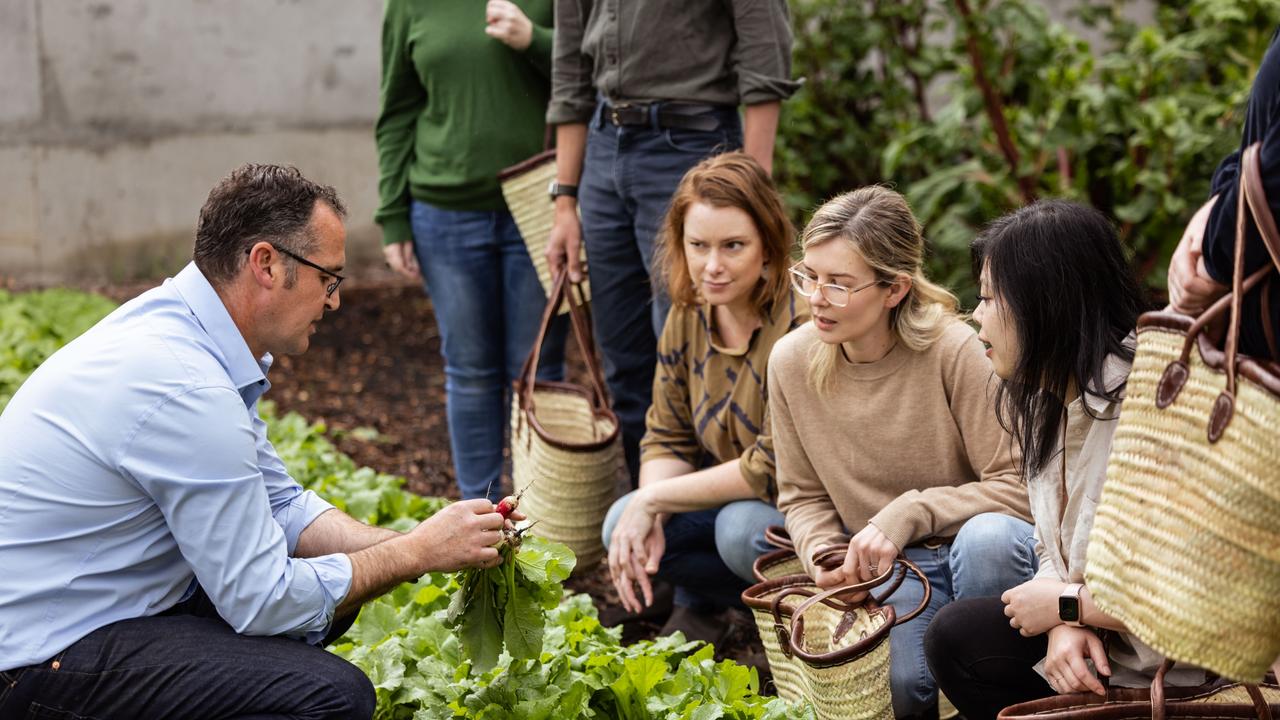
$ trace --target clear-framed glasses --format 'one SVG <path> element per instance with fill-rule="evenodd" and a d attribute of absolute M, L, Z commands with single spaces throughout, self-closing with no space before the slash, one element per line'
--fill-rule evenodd
<path fill-rule="evenodd" d="M 323 275 L 327 275 L 335 278 L 325 287 L 326 297 L 330 297 L 334 294 L 345 279 L 345 277 L 331 270 L 325 268 L 309 260 L 271 242 L 272 247 L 279 252 L 302 264 L 315 269 Z M 250 253 L 252 248 L 246 249 L 246 254 Z"/>
<path fill-rule="evenodd" d="M 848 305 L 851 295 L 872 286 L 886 284 L 884 280 L 873 280 L 855 288 L 850 288 L 833 283 L 821 284 L 815 279 L 797 267 L 791 267 L 790 272 L 793 289 L 799 294 L 807 299 L 812 299 L 815 294 L 820 292 L 827 302 L 836 307 L 844 307 Z"/>

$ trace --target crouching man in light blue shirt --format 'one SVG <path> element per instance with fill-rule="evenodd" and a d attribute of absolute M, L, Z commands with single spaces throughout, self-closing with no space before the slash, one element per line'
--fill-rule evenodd
<path fill-rule="evenodd" d="M 162 285 L 129 302 L 50 358 L 26 381 L 0 417 L 0 717 L 172 718 L 370 718 L 374 707 L 373 687 L 357 668 L 324 650 L 322 643 L 349 625 L 361 604 L 399 584 L 430 572 L 496 564 L 501 517 L 487 499 L 455 503 L 405 534 L 363 525 L 290 479 L 256 412 L 273 354 L 303 353 L 325 312 L 337 309 L 345 255 L 344 209 L 333 188 L 312 183 L 292 168 L 251 164 L 235 171 L 214 188 L 200 214 L 193 263 Z"/>

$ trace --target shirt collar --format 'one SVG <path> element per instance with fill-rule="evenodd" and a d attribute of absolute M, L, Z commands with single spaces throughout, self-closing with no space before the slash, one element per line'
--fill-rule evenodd
<path fill-rule="evenodd" d="M 272 363 L 272 357 L 269 353 L 258 359 L 253 357 L 247 343 L 232 319 L 222 300 L 197 266 L 192 261 L 170 281 L 176 290 L 220 352 L 220 360 L 238 391 L 250 387 L 263 389 L 255 394 L 260 396 L 266 387 L 266 374 Z"/>

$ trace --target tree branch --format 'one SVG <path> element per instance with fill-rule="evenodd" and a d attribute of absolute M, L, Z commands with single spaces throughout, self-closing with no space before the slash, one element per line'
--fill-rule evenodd
<path fill-rule="evenodd" d="M 1012 138 L 1005 115 L 1002 101 L 987 77 L 977 38 L 972 12 L 967 0 L 955 0 L 956 7 L 963 20 L 966 45 L 973 69 L 975 80 L 983 97 L 985 109 L 996 136 L 998 144 L 1018 185 L 1025 203 L 1031 203 L 1036 199 L 1035 186 L 1030 178 L 1022 176 L 1019 170 L 1020 160 L 1018 150 Z"/>

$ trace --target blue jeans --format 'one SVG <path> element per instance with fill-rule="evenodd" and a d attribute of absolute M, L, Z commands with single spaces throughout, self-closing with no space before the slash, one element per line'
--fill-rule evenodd
<path fill-rule="evenodd" d="M 486 497 L 496 501 L 502 494 L 503 448 L 509 413 L 509 391 L 536 339 L 546 298 L 521 236 L 509 211 L 455 211 L 413 200 L 410 217 L 416 252 L 442 340 L 441 351 L 444 360 L 447 416 L 455 475 L 463 499 Z M 539 379 L 562 379 L 565 325 L 562 317 L 546 342 L 540 360 Z"/>
<path fill-rule="evenodd" d="M 99 628 L 44 663 L 0 672 L 0 718 L 126 718 L 146 720 L 180 717 L 192 720 L 294 718 L 346 720 L 373 717 L 376 693 L 370 681 L 357 667 L 323 649 L 282 637 L 251 637 L 237 634 L 218 614 L 202 591 L 191 599 L 157 616 L 121 621 Z M 335 639 L 355 620 L 354 615 L 336 623 L 329 637 Z"/>
<path fill-rule="evenodd" d="M 651 273 L 656 240 L 671 197 L 686 172 L 705 157 L 742 146 L 741 122 L 735 107 L 715 113 L 722 127 L 712 132 L 659 128 L 655 119 L 652 126 L 615 126 L 605 120 L 601 103 L 590 125 L 579 192 L 583 239 L 587 254 L 595 335 L 603 355 L 606 379 L 621 426 L 624 451 L 633 482 L 638 478 L 639 444 L 645 430 L 645 415 L 650 404 L 656 357 L 656 345 L 670 305 L 661 279 L 653 283 Z"/>
<path fill-rule="evenodd" d="M 925 658 L 924 637 L 934 615 L 943 607 L 955 600 L 1002 595 L 1005 590 L 1031 579 L 1037 570 L 1033 525 L 1017 518 L 997 513 L 984 513 L 971 518 L 962 528 L 952 544 L 908 546 L 903 554 L 921 569 L 930 582 L 932 594 L 928 607 L 918 617 L 893 629 L 890 634 L 892 706 L 897 717 L 921 713 L 935 701 L 937 688 Z M 923 587 L 912 573 L 888 602 L 900 617 L 916 608 L 923 597 Z"/>
<path fill-rule="evenodd" d="M 773 506 L 757 500 L 742 500 L 729 503 L 719 508 L 672 515 L 664 527 L 666 548 L 656 576 L 675 585 L 675 604 L 702 609 L 742 606 L 740 593 L 755 582 L 751 566 L 758 556 L 775 548 L 764 539 L 764 530 L 771 525 L 783 525 L 783 515 Z M 614 529 L 632 495 L 628 494 L 615 502 L 607 514 L 602 531 L 605 547 L 609 546 Z"/>

